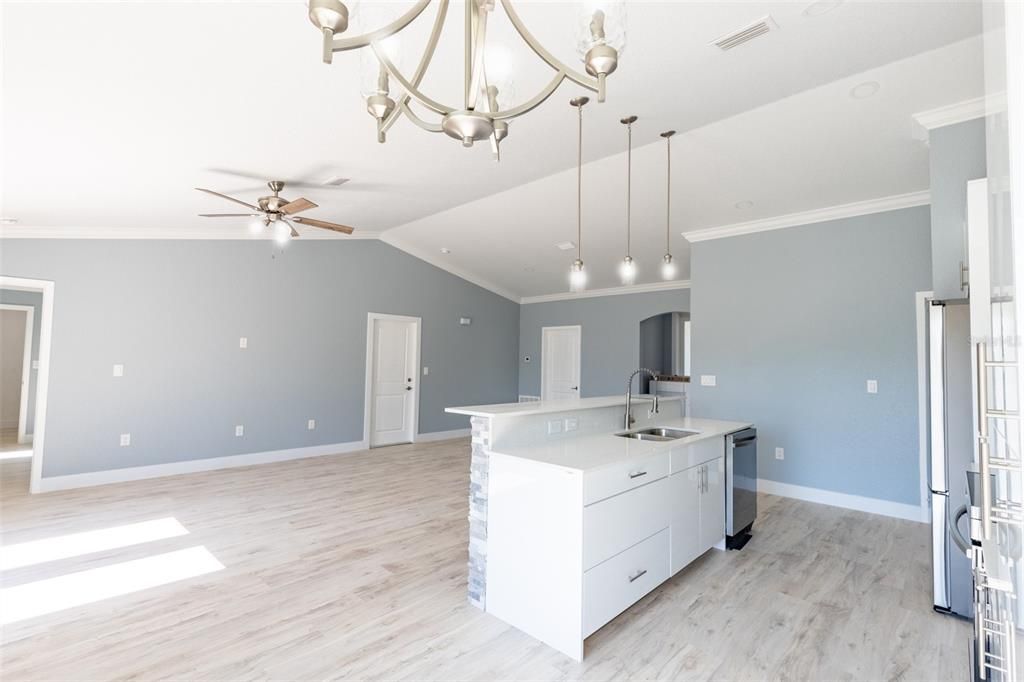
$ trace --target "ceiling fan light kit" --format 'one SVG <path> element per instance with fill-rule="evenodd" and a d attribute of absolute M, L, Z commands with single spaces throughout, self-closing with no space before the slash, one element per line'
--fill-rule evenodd
<path fill-rule="evenodd" d="M 273 194 L 258 199 L 255 205 L 230 196 L 205 188 L 194 188 L 199 191 L 231 201 L 251 209 L 250 213 L 199 214 L 203 217 L 251 217 L 248 227 L 251 233 L 258 235 L 269 229 L 275 241 L 281 244 L 287 243 L 290 239 L 300 237 L 293 223 L 349 234 L 354 233 L 354 228 L 345 225 L 294 215 L 319 206 L 306 198 L 301 198 L 290 201 L 280 196 L 280 192 L 285 188 L 285 183 L 276 179 L 266 183 Z"/>
<path fill-rule="evenodd" d="M 430 64 L 449 14 L 449 0 L 419 0 L 403 15 L 383 26 L 357 36 L 342 37 L 349 25 L 349 8 L 340 0 L 309 0 L 309 20 L 320 30 L 323 42 L 322 60 L 330 65 L 334 53 L 369 48 L 375 56 L 378 66 L 376 90 L 366 96 L 367 110 L 376 121 L 378 141 L 384 143 L 387 132 L 402 114 L 427 132 L 442 132 L 468 147 L 479 141 L 489 140 L 494 157 L 500 160 L 500 143 L 508 134 L 508 121 L 531 111 L 544 102 L 567 80 L 596 93 L 600 102 L 605 101 L 606 77 L 616 70 L 625 42 L 625 0 L 607 0 L 585 10 L 577 24 L 577 45 L 586 73 L 580 73 L 559 60 L 533 37 L 514 9 L 512 0 L 465 0 L 463 101 L 457 107 L 437 101 L 420 91 L 420 84 Z M 500 102 L 501 96 L 511 89 L 511 83 L 500 85 L 488 77 L 484 56 L 486 43 L 488 19 L 498 1 L 514 29 L 531 50 L 555 72 L 553 78 L 533 97 L 515 106 Z M 438 6 L 431 32 L 411 79 L 401 72 L 383 44 L 387 39 L 398 34 L 421 15 L 431 3 Z M 426 120 L 409 107 L 412 101 L 430 112 L 434 120 Z M 401 87 L 402 93 L 391 94 L 392 80 Z"/>

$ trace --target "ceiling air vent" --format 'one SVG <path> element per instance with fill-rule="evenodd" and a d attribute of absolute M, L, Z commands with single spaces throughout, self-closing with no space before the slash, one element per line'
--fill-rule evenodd
<path fill-rule="evenodd" d="M 779 28 L 770 15 L 766 16 L 736 31 L 724 35 L 713 41 L 713 44 L 724 51 L 729 50 L 741 44 L 748 42 L 773 30 Z"/>

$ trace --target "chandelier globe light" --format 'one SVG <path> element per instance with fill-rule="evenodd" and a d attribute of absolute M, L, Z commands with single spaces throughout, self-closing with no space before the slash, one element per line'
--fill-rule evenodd
<path fill-rule="evenodd" d="M 581 73 L 559 60 L 533 37 L 518 15 L 511 0 L 465 0 L 463 100 L 455 105 L 440 102 L 421 92 L 420 85 L 429 66 L 449 15 L 449 0 L 418 0 L 406 13 L 381 27 L 349 37 L 344 35 L 351 25 L 369 24 L 358 20 L 357 15 L 372 13 L 370 2 L 358 6 L 351 0 L 347 6 L 342 0 L 309 0 L 309 18 L 322 34 L 322 60 L 330 65 L 334 53 L 367 48 L 363 61 L 362 89 L 368 112 L 376 122 L 378 142 L 385 142 L 387 133 L 401 115 L 428 132 L 442 132 L 470 148 L 477 141 L 489 140 L 495 158 L 500 158 L 500 142 L 508 136 L 508 121 L 530 112 L 545 101 L 567 80 L 596 93 L 599 103 L 605 100 L 606 78 L 616 70 L 626 39 L 624 0 L 608 0 L 586 3 L 576 23 L 576 47 L 587 73 Z M 489 57 L 494 46 L 487 43 L 488 19 L 499 3 L 518 35 L 536 55 L 555 72 L 550 81 L 532 97 L 515 106 L 510 104 L 511 80 L 499 78 Z M 392 47 L 400 32 L 420 16 L 431 5 L 437 5 L 431 32 L 413 73 L 409 77 L 399 69 Z M 412 110 L 411 102 L 430 112 L 430 121 Z M 402 91 L 392 93 L 392 83 Z"/>

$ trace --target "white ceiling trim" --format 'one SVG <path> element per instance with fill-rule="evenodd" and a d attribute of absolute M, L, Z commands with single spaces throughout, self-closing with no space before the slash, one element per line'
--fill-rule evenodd
<path fill-rule="evenodd" d="M 930 204 L 930 192 L 925 190 L 875 199 L 855 202 L 747 222 L 689 231 L 681 234 L 690 242 L 697 242 L 743 235 L 823 222 Z"/>
<path fill-rule="evenodd" d="M 691 284 L 690 280 L 672 281 L 597 289 L 574 293 L 568 292 L 524 297 L 518 300 L 522 304 L 527 304 L 557 301 L 620 295 L 637 294 L 690 288 Z"/>
<path fill-rule="evenodd" d="M 938 128 L 986 116 L 986 97 L 982 96 L 913 114 L 912 118 L 915 124 L 915 132 L 914 137 L 918 139 L 927 140 L 929 131 Z"/>
<path fill-rule="evenodd" d="M 0 239 L 115 239 L 200 240 L 271 240 L 272 236 L 265 234 L 253 235 L 243 228 L 222 228 L 200 229 L 193 228 L 171 229 L 103 228 L 85 227 L 41 227 L 37 226 L 5 225 L 0 228 Z M 350 235 L 317 229 L 305 232 L 300 239 L 305 240 L 351 240 L 378 239 L 381 234 L 376 232 L 358 231 Z"/>
<path fill-rule="evenodd" d="M 411 246 L 403 240 L 386 232 L 379 235 L 380 240 L 425 262 L 458 277 L 517 303 L 521 302 L 520 297 L 508 290 L 484 279 L 452 266 L 442 258 L 427 253 L 421 249 Z"/>

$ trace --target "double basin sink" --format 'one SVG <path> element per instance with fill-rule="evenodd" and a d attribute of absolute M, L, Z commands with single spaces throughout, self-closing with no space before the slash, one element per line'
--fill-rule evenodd
<path fill-rule="evenodd" d="M 652 427 L 615 434 L 620 437 L 644 441 L 650 441 L 665 442 L 699 434 L 699 431 L 675 428 L 656 427 Z"/>

